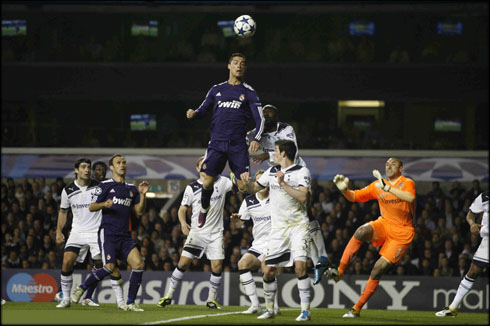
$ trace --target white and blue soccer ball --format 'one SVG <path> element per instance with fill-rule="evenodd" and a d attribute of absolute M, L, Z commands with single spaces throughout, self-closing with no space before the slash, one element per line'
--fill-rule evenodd
<path fill-rule="evenodd" d="M 234 31 L 236 35 L 242 38 L 248 38 L 254 35 L 254 34 L 256 30 L 256 23 L 252 17 L 248 15 L 242 15 L 237 18 L 236 19 L 234 23 Z"/>

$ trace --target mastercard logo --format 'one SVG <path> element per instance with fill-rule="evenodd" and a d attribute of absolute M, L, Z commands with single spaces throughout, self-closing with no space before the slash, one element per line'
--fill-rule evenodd
<path fill-rule="evenodd" d="M 11 301 L 24 302 L 28 302 L 32 301 L 37 302 L 52 302 L 58 290 L 58 285 L 56 280 L 51 275 L 44 273 L 40 273 L 32 276 L 27 273 L 17 273 L 10 278 L 7 284 L 7 290 L 6 288 L 7 295 Z"/>

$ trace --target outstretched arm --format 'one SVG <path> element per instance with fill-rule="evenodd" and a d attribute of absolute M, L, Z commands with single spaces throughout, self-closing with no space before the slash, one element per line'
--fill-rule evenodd
<path fill-rule="evenodd" d="M 139 216 L 143 215 L 146 205 L 146 193 L 149 189 L 150 185 L 147 181 L 142 181 L 138 186 L 138 191 L 140 196 L 140 200 L 138 204 L 135 204 L 134 208 L 135 210 L 136 215 Z"/>
<path fill-rule="evenodd" d="M 349 178 L 344 176 L 345 175 L 338 174 L 334 177 L 333 181 L 337 187 L 345 197 L 348 201 L 354 202 L 355 200 L 355 195 L 354 191 L 348 189 Z"/>
<path fill-rule="evenodd" d="M 247 193 L 252 194 L 253 194 L 259 191 L 264 188 L 264 187 L 259 184 L 256 182 L 251 182 L 250 174 L 247 170 L 247 172 L 242 173 L 240 177 L 246 189 L 245 189 Z"/>

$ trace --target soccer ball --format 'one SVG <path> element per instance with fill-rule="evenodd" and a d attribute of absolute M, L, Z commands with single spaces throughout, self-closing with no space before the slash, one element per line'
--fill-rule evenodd
<path fill-rule="evenodd" d="M 236 35 L 242 38 L 248 38 L 254 35 L 254 34 L 256 30 L 256 24 L 252 17 L 248 15 L 241 15 L 235 20 L 234 25 L 234 31 Z"/>

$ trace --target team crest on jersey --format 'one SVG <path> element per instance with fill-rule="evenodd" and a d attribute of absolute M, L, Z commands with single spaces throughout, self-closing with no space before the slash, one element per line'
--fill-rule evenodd
<path fill-rule="evenodd" d="M 97 195 L 98 195 L 102 193 L 102 189 L 100 187 L 96 187 L 95 190 L 94 194 Z"/>
<path fill-rule="evenodd" d="M 202 168 L 200 169 L 205 170 L 207 168 L 206 164 L 202 164 Z"/>
<path fill-rule="evenodd" d="M 132 191 L 129 191 L 130 196 L 132 199 L 133 195 Z"/>
<path fill-rule="evenodd" d="M 107 253 L 106 260 L 110 260 L 111 259 L 111 255 L 109 253 L 108 255 Z"/>
<path fill-rule="evenodd" d="M 239 97 L 239 100 L 242 101 L 245 99 L 245 95 L 243 94 L 242 93 Z"/>

